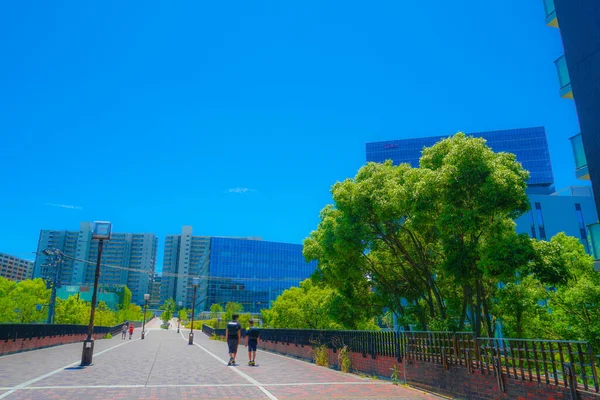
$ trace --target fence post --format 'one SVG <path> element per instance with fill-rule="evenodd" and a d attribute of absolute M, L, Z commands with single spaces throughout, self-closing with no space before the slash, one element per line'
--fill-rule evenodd
<path fill-rule="evenodd" d="M 501 392 L 505 392 L 505 388 L 504 381 L 502 377 L 502 368 L 500 360 L 500 356 L 493 358 L 493 369 L 496 376 L 497 380 L 498 387 Z"/>
<path fill-rule="evenodd" d="M 572 400 L 577 400 L 578 398 L 576 387 L 577 383 L 576 378 L 573 367 L 573 363 L 569 362 L 565 362 L 563 365 L 563 372 L 568 382 L 569 389 L 570 395 Z"/>
<path fill-rule="evenodd" d="M 369 348 L 369 352 L 371 356 L 372 360 L 376 358 L 374 342 L 373 333 L 371 332 L 367 332 Z"/>

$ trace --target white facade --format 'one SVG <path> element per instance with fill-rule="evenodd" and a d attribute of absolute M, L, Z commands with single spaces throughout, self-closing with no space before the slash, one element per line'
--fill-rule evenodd
<path fill-rule="evenodd" d="M 193 294 L 193 289 L 190 275 L 200 276 L 200 269 L 201 261 L 209 251 L 210 241 L 210 237 L 206 236 L 193 236 L 192 226 L 183 226 L 181 234 L 175 235 L 168 235 L 165 240 L 165 245 L 163 262 L 160 304 L 172 297 L 177 307 L 181 301 L 183 307 L 188 308 L 192 308 Z"/>

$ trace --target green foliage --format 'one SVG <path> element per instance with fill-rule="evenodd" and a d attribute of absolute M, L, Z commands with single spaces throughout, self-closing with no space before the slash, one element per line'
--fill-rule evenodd
<path fill-rule="evenodd" d="M 347 373 L 351 372 L 351 359 L 349 355 L 349 351 L 348 346 L 344 346 L 339 350 L 338 355 L 338 362 L 340 369 L 340 371 Z"/>
<path fill-rule="evenodd" d="M 510 282 L 499 290 L 496 297 L 496 302 L 493 309 L 494 313 L 501 318 L 504 334 L 507 337 L 521 338 L 524 337 L 536 337 L 541 334 L 540 329 L 543 325 L 544 317 L 548 315 L 547 307 L 543 305 L 548 297 L 548 293 L 538 280 L 533 276 L 526 276 L 518 282 Z"/>
<path fill-rule="evenodd" d="M 491 307 L 498 280 L 511 275 L 530 259 L 531 245 L 527 239 L 516 235 L 513 220 L 529 208 L 525 190 L 528 174 L 511 154 L 495 153 L 481 140 L 458 134 L 423 151 L 419 169 L 406 164 L 395 166 L 390 162 L 381 164 L 369 163 L 360 169 L 355 178 L 336 183 L 332 190 L 334 204 L 323 208 L 319 225 L 304 242 L 304 254 L 307 259 L 319 261 L 318 276 L 337 290 L 351 310 L 362 313 L 368 318 L 379 316 L 384 306 L 394 311 L 405 325 L 414 324 L 425 330 L 433 326 L 452 330 L 463 329 L 467 320 L 478 334 L 484 327 L 489 334 L 493 334 Z M 504 252 L 508 248 L 511 257 L 504 257 Z"/>
<path fill-rule="evenodd" d="M 391 373 L 391 378 L 394 386 L 399 384 L 399 376 L 400 370 L 398 369 L 396 364 L 395 363 L 392 369 L 391 367 L 392 375 Z"/>
<path fill-rule="evenodd" d="M 223 312 L 223 306 L 222 308 L 221 304 L 212 304 L 210 307 L 210 316 L 215 319 L 218 318 L 219 314 Z"/>
<path fill-rule="evenodd" d="M 174 313 L 176 309 L 175 302 L 171 297 L 170 299 L 166 300 L 160 307 L 159 309 L 164 310 L 162 314 L 161 315 L 161 319 L 164 323 L 168 323 L 173 317 Z"/>
<path fill-rule="evenodd" d="M 336 291 L 322 283 L 309 279 L 300 283 L 300 287 L 293 287 L 285 291 L 272 303 L 271 308 L 262 310 L 263 321 L 270 327 L 277 328 L 302 329 L 332 329 L 355 328 L 361 326 L 365 329 L 379 329 L 371 320 L 351 320 L 349 326 L 340 322 L 343 318 L 337 319 L 341 310 L 347 310 L 351 305 L 343 304 L 344 297 L 338 295 Z"/>
<path fill-rule="evenodd" d="M 32 323 L 45 322 L 47 316 L 50 297 L 50 289 L 46 289 L 46 284 L 42 279 L 26 280 L 16 283 L 0 276 L 0 322 L 7 323 Z"/>
<path fill-rule="evenodd" d="M 188 314 L 186 310 L 184 309 L 180 309 L 182 310 L 179 310 L 178 316 L 180 320 L 184 321 L 188 319 Z"/>
<path fill-rule="evenodd" d="M 106 336 L 105 334 L 104 339 L 111 339 L 113 337 L 111 333 L 109 332 L 110 333 L 106 333 Z"/>
<path fill-rule="evenodd" d="M 57 298 L 57 301 L 55 309 L 55 323 L 60 324 L 71 324 L 84 325 L 89 323 L 90 313 L 90 304 L 84 301 L 79 299 L 77 295 L 71 295 L 68 299 L 64 300 Z"/>
<path fill-rule="evenodd" d="M 316 345 L 314 346 L 313 347 L 313 359 L 316 365 L 328 367 L 329 367 L 329 356 L 328 349 L 323 345 Z"/>
<path fill-rule="evenodd" d="M 239 303 L 235 302 L 228 302 L 227 304 L 226 302 L 225 312 L 223 318 L 224 320 L 229 321 L 232 319 L 232 315 L 235 314 L 241 314 L 243 311 L 243 305 Z"/>
<path fill-rule="evenodd" d="M 333 203 L 321 211 L 319 225 L 304 242 L 305 259 L 318 261 L 318 270 L 311 278 L 333 289 L 330 300 L 321 303 L 316 316 L 330 315 L 341 326 L 351 328 L 349 321 L 362 321 L 381 316 L 384 309 L 390 310 L 381 321 L 388 326 L 392 325 L 392 312 L 406 329 L 411 324 L 421 330 L 472 330 L 479 336 L 495 336 L 496 320 L 501 322 L 506 336 L 589 340 L 598 350 L 600 343 L 600 275 L 593 272 L 592 261 L 577 239 L 560 234 L 548 241 L 538 241 L 516 233 L 514 220 L 528 210 L 529 204 L 525 191 L 528 174 L 511 154 L 493 152 L 482 139 L 471 138 L 460 133 L 423 150 L 419 168 L 403 165 L 369 163 L 360 169 L 354 178 L 336 183 L 332 189 Z M 301 306 L 301 290 L 297 288 L 276 301 L 272 309 L 263 313 L 270 326 L 282 326 L 285 319 L 296 325 L 304 317 Z M 277 306 L 286 310 L 285 317 Z"/>
<path fill-rule="evenodd" d="M 119 308 L 123 310 L 127 310 L 131 304 L 132 294 L 131 290 L 126 286 L 124 286 L 123 291 L 122 301 L 119 305 Z"/>
<path fill-rule="evenodd" d="M 9 323 L 35 323 L 46 322 L 51 289 L 46 289 L 46 283 L 42 279 L 24 280 L 17 283 L 0 277 L 0 322 Z M 130 303 L 131 292 L 125 287 L 124 302 L 118 311 L 109 310 L 105 302 L 100 301 L 95 309 L 95 326 L 113 326 L 124 321 L 138 321 L 144 319 L 141 307 Z M 55 308 L 54 322 L 58 324 L 67 324 L 88 325 L 90 316 L 90 303 L 80 299 L 78 295 L 73 295 L 65 300 L 57 298 Z M 149 312 L 148 319 L 152 317 L 153 313 Z"/>

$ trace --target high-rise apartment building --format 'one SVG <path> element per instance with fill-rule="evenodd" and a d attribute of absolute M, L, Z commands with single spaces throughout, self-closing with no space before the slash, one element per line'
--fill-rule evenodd
<path fill-rule="evenodd" d="M 554 191 L 554 179 L 546 135 L 544 127 L 473 133 L 468 135 L 486 139 L 487 145 L 497 152 L 509 152 L 515 154 L 517 159 L 530 173 L 527 190 L 531 209 L 515 221 L 517 232 L 525 233 L 534 238 L 548 240 L 557 233 L 564 232 L 568 235 L 577 237 L 589 253 L 592 246 L 588 239 L 587 224 L 598 219 L 594 198 L 589 187 L 569 188 L 558 192 Z M 366 157 L 368 162 L 382 162 L 386 160 L 392 160 L 394 164 L 409 163 L 414 167 L 418 167 L 422 149 L 433 145 L 448 136 L 431 137 L 370 143 L 366 143 Z"/>
<path fill-rule="evenodd" d="M 81 222 L 79 231 L 70 231 L 42 230 L 39 238 L 37 255 L 34 267 L 34 277 L 57 277 L 58 285 L 93 285 L 98 246 L 98 240 L 92 240 L 92 224 L 87 222 Z M 155 270 L 158 239 L 153 233 L 113 233 L 111 239 L 104 242 L 102 257 L 102 270 L 99 283 L 103 285 L 125 285 L 132 291 L 132 302 L 139 304 L 144 304 L 144 294 L 149 292 L 151 288 L 151 283 Z M 48 248 L 56 248 L 66 255 L 59 263 L 53 256 L 46 256 L 42 251 Z"/>
<path fill-rule="evenodd" d="M 580 133 L 571 138 L 576 164 L 576 176 L 581 179 L 591 180 L 596 202 L 596 207 L 600 210 L 600 66 L 600 2 L 596 0 L 543 0 L 546 13 L 546 22 L 548 26 L 559 28 L 565 53 L 555 61 L 560 85 L 560 95 L 565 98 L 574 99 L 580 126 Z M 588 221 L 591 244 L 596 261 L 596 269 L 600 271 L 600 224 L 596 220 Z"/>
<path fill-rule="evenodd" d="M 316 262 L 307 263 L 302 254 L 302 245 L 263 241 L 257 237 L 239 238 L 201 236 L 192 236 L 192 227 L 184 226 L 180 235 L 170 235 L 166 237 L 161 293 L 161 303 L 172 297 L 177 306 L 180 302 L 186 308 L 192 308 L 193 292 L 192 277 L 200 277 L 196 298 L 196 311 L 207 311 L 212 304 L 220 304 L 224 307 L 227 302 L 240 302 L 244 307 L 245 312 L 258 312 L 264 308 L 268 308 L 273 300 L 285 290 L 298 285 L 301 281 L 309 277 L 316 269 Z"/>
<path fill-rule="evenodd" d="M 193 292 L 191 276 L 199 276 L 201 259 L 202 260 L 209 248 L 210 237 L 202 236 L 193 236 L 191 226 L 183 226 L 181 234 L 175 235 L 168 235 L 165 240 L 160 301 L 161 304 L 170 298 L 174 298 L 176 306 L 181 302 L 182 306 L 186 308 L 191 308 Z"/>
<path fill-rule="evenodd" d="M 31 279 L 33 274 L 33 262 L 9 255 L 4 253 L 0 253 L 0 276 L 6 278 L 10 280 L 19 281 L 29 279 Z"/>
<path fill-rule="evenodd" d="M 162 277 L 158 275 L 154 275 L 151 284 L 150 295 L 150 299 L 148 305 L 151 308 L 158 308 L 163 303 L 160 303 L 160 296 L 162 280 Z"/>

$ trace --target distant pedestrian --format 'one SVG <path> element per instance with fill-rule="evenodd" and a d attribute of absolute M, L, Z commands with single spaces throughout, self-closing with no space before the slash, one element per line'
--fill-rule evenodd
<path fill-rule="evenodd" d="M 227 325 L 225 338 L 227 342 L 230 358 L 228 365 L 235 365 L 237 350 L 241 335 L 241 326 L 238 320 L 239 316 L 236 314 L 234 314 L 231 321 Z"/>
<path fill-rule="evenodd" d="M 129 338 L 131 341 L 133 334 L 134 330 L 134 326 L 133 322 L 130 322 L 129 327 Z"/>
<path fill-rule="evenodd" d="M 127 324 L 125 322 L 122 327 L 122 340 L 126 339 L 127 328 Z"/>
<path fill-rule="evenodd" d="M 258 328 L 254 326 L 254 320 L 250 318 L 249 323 L 249 327 L 246 333 L 247 341 L 248 353 L 249 361 L 248 365 L 255 366 L 255 360 L 256 356 L 257 346 L 259 339 L 260 333 Z"/>

